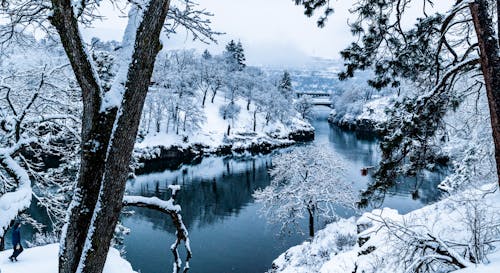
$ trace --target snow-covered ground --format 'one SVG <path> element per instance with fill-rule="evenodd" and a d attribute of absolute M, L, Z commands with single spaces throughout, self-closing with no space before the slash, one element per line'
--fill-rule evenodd
<path fill-rule="evenodd" d="M 460 264 L 467 268 L 456 271 L 462 273 L 471 273 L 500 272 L 500 252 L 498 247 L 500 210 L 500 195 L 497 184 L 489 184 L 475 190 L 469 190 L 404 215 L 399 214 L 396 210 L 387 208 L 375 210 L 364 214 L 358 219 L 353 218 L 328 225 L 325 229 L 319 232 L 313 240 L 291 248 L 274 261 L 271 272 L 305 273 L 310 272 L 335 273 L 356 272 L 372 273 L 393 272 L 414 272 L 415 268 L 423 263 L 441 269 L 433 272 L 449 272 L 460 268 L 450 264 Z M 471 262 L 479 251 L 486 255 L 478 265 Z M 484 248 L 475 248 L 477 241 L 485 243 Z"/>
<path fill-rule="evenodd" d="M 227 105 L 229 101 L 224 98 L 224 92 L 220 91 L 215 98 L 214 103 L 208 101 L 203 109 L 206 120 L 201 125 L 199 129 L 187 135 L 178 134 L 171 132 L 152 133 L 144 137 L 144 139 L 136 144 L 136 151 L 143 152 L 161 146 L 168 148 L 173 146 L 185 148 L 197 145 L 205 147 L 205 152 L 213 152 L 220 148 L 230 146 L 232 151 L 241 151 L 250 149 L 254 145 L 258 145 L 264 143 L 268 143 L 274 146 L 287 146 L 296 142 L 290 138 L 291 134 L 299 132 L 314 132 L 314 129 L 310 123 L 296 116 L 290 118 L 290 122 L 286 124 L 276 119 L 266 124 L 264 113 L 257 111 L 256 118 L 256 128 L 255 132 L 253 131 L 254 119 L 254 112 L 257 106 L 252 102 L 249 110 L 246 109 L 247 101 L 240 98 L 235 100 L 235 104 L 242 110 L 234 120 L 228 119 L 224 120 L 220 113 L 220 109 L 223 105 Z M 230 136 L 226 134 L 230 125 Z"/>
<path fill-rule="evenodd" d="M 363 131 L 373 131 L 377 125 L 386 122 L 388 117 L 385 110 L 394 103 L 395 97 L 393 94 L 388 96 L 378 97 L 363 104 L 361 112 L 351 111 L 347 111 L 343 113 L 338 113 L 335 109 L 331 111 L 329 121 L 340 126 L 358 130 Z"/>
<path fill-rule="evenodd" d="M 7 250 L 0 253 L 0 273 L 54 273 L 58 271 L 58 262 L 59 244 L 51 244 L 46 246 L 31 248 L 26 248 L 23 253 L 22 252 L 18 258 L 18 262 L 12 262 L 7 258 L 12 254 L 12 250 Z M 119 252 L 115 249 L 111 248 L 107 258 L 103 273 L 138 273 L 133 270 L 129 262 L 120 257 Z"/>

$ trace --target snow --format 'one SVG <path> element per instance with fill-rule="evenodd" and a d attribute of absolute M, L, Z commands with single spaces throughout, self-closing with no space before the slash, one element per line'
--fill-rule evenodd
<path fill-rule="evenodd" d="M 455 271 L 453 272 L 458 273 L 496 273 L 500 272 L 500 251 L 498 251 L 493 253 L 488 257 L 490 262 L 489 264 L 481 264 L 476 266 L 474 265 L 464 269 Z"/>
<path fill-rule="evenodd" d="M 131 67 L 135 50 L 136 33 L 142 21 L 144 10 L 146 10 L 149 3 L 149 1 L 134 1 L 134 3 L 130 9 L 128 16 L 128 23 L 123 36 L 122 45 L 117 63 L 119 68 L 116 76 L 110 90 L 105 93 L 102 105 L 100 111 L 103 112 L 114 107 L 117 107 L 121 104 L 128 75 L 129 68 Z"/>
<path fill-rule="evenodd" d="M 0 253 L 0 273 L 54 273 L 58 271 L 58 254 L 59 244 L 51 244 L 45 246 L 26 249 L 24 251 L 18 258 L 18 262 L 11 263 L 8 257 L 12 254 L 12 250 L 7 250 Z M 118 250 L 111 248 L 108 254 L 107 260 L 104 269 L 103 273 L 138 273 L 133 270 L 129 262 L 121 258 Z"/>
<path fill-rule="evenodd" d="M 395 96 L 387 96 L 378 98 L 368 102 L 363 106 L 363 110 L 361 114 L 355 118 L 360 121 L 364 120 L 368 120 L 373 122 L 377 124 L 387 121 L 387 115 L 385 110 L 394 102 Z"/>
<path fill-rule="evenodd" d="M 449 197 L 437 203 L 427 206 L 404 215 L 399 214 L 397 210 L 388 208 L 377 209 L 362 215 L 358 220 L 350 219 L 331 224 L 317 234 L 313 241 L 289 249 L 274 261 L 272 272 L 310 272 L 337 273 L 352 272 L 356 266 L 357 272 L 373 273 L 378 272 L 405 272 L 421 260 L 437 257 L 449 260 L 451 256 L 469 268 L 457 271 L 461 273 L 484 272 L 500 272 L 500 253 L 497 235 L 491 235 L 500 220 L 499 207 L 500 196 L 497 184 L 489 184 L 476 189 L 463 192 Z M 490 263 L 475 265 L 463 257 L 471 243 L 471 224 L 480 221 L 482 230 L 481 238 L 495 242 L 492 248 L 488 248 L 491 254 L 486 257 Z M 430 242 L 434 247 L 439 246 L 448 252 L 450 256 L 443 256 L 431 251 L 425 253 L 413 252 L 412 242 Z M 338 234 L 349 234 L 355 237 L 344 249 L 339 251 Z M 443 272 L 448 272 L 458 268 L 440 263 Z M 360 247 L 358 243 L 361 239 L 366 240 Z M 411 258 L 411 252 L 416 256 Z"/>
<path fill-rule="evenodd" d="M 182 208 L 178 205 L 174 205 L 174 200 L 172 199 L 165 201 L 160 199 L 156 197 L 131 196 L 125 196 L 123 200 L 126 204 L 142 203 L 156 206 L 165 210 L 172 211 L 180 212 Z M 176 187 L 175 186 L 171 186 L 169 187 L 173 187 L 176 189 L 180 189 L 180 186 Z"/>
<path fill-rule="evenodd" d="M 359 112 L 356 111 L 355 103 L 352 104 L 355 106 L 348 107 L 346 112 L 339 112 L 336 110 L 334 108 L 330 114 L 330 120 L 338 124 L 343 125 L 347 125 L 356 127 L 358 125 L 364 126 L 369 125 L 376 126 L 383 123 L 387 121 L 388 117 L 386 111 L 386 109 L 391 107 L 396 99 L 396 95 L 389 95 L 376 98 L 362 103 L 361 111 Z"/>
<path fill-rule="evenodd" d="M 319 231 L 311 242 L 305 242 L 301 245 L 290 248 L 287 252 L 282 254 L 274 261 L 273 266 L 278 272 L 289 273 L 302 273 L 319 272 L 323 264 L 333 257 L 343 249 L 348 249 L 353 248 L 347 244 L 342 247 L 342 241 L 349 242 L 349 240 L 344 240 L 341 238 L 353 238 L 356 234 L 356 222 L 354 218 L 343 219 L 329 225 L 324 229 Z M 342 269 L 340 272 L 353 272 L 353 269 L 345 270 L 351 266 L 344 262 L 334 265 Z M 358 254 L 349 252 L 337 254 L 350 261 L 349 257 Z"/>
<path fill-rule="evenodd" d="M 185 148 L 190 145 L 199 144 L 214 151 L 218 148 L 226 145 L 230 145 L 235 149 L 247 149 L 253 144 L 265 142 L 274 143 L 278 145 L 283 145 L 295 143 L 294 141 L 288 139 L 290 133 L 299 130 L 313 131 L 313 127 L 307 122 L 297 117 L 292 117 L 290 124 L 285 124 L 279 121 L 272 121 L 266 126 L 265 116 L 261 113 L 257 113 L 257 125 L 256 132 L 253 132 L 253 112 L 255 109 L 253 102 L 248 111 L 246 108 L 247 101 L 241 98 L 235 99 L 235 104 L 241 108 L 239 115 L 233 120 L 228 119 L 224 120 L 220 114 L 219 108 L 228 103 L 224 96 L 224 92 L 220 91 L 215 98 L 214 103 L 207 102 L 204 109 L 203 108 L 206 119 L 199 130 L 187 136 L 187 142 L 184 142 L 182 135 L 178 135 L 174 132 L 166 133 L 164 132 L 147 135 L 141 142 L 136 144 L 137 149 L 142 150 L 160 146 L 169 147 L 176 146 Z M 231 134 L 227 136 L 228 125 L 231 125 Z"/>
<path fill-rule="evenodd" d="M 0 159 L 7 167 L 10 171 L 14 173 L 19 181 L 18 186 L 15 191 L 6 193 L 0 196 L 0 237 L 4 235 L 5 230 L 9 227 L 11 221 L 17 217 L 18 213 L 28 209 L 31 203 L 32 193 L 31 182 L 28 174 L 10 155 L 10 153 L 15 151 L 15 149 L 0 149 Z"/>

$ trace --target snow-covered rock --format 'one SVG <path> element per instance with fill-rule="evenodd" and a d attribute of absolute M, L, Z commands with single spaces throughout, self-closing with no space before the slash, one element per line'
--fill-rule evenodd
<path fill-rule="evenodd" d="M 12 250 L 7 250 L 0 253 L 0 273 L 53 273 L 58 272 L 58 262 L 59 244 L 51 244 L 46 246 L 31 248 L 26 248 L 22 254 L 18 257 L 18 262 L 12 262 L 7 258 L 12 254 Z M 120 257 L 118 250 L 111 248 L 108 254 L 107 260 L 104 269 L 103 273 L 138 273 L 133 270 L 129 262 Z"/>
<path fill-rule="evenodd" d="M 448 272 L 459 269 L 455 265 L 460 264 L 467 268 L 456 272 L 464 273 L 481 272 L 500 272 L 500 254 L 498 242 L 500 235 L 498 231 L 500 224 L 500 197 L 497 184 L 490 184 L 477 189 L 463 192 L 404 215 L 399 214 L 396 209 L 384 208 L 363 214 L 357 221 L 350 219 L 331 224 L 317 234 L 314 240 L 291 248 L 276 259 L 270 272 L 311 272 L 334 273 L 357 272 L 371 273 L 394 272 L 409 272 L 422 261 L 429 262 L 440 272 Z M 474 255 L 474 237 L 489 243 L 484 249 L 486 257 L 477 265 L 472 262 Z M 347 235 L 353 236 L 356 243 L 352 243 L 341 249 L 338 242 L 339 234 L 345 237 Z"/>
<path fill-rule="evenodd" d="M 364 131 L 371 132 L 376 131 L 376 127 L 381 124 L 387 121 L 388 117 L 386 111 L 387 108 L 392 106 L 395 100 L 395 95 L 390 95 L 377 98 L 369 101 L 364 104 L 360 113 L 353 113 L 349 112 L 341 113 L 337 112 L 334 108 L 330 114 L 329 121 L 341 127 L 352 130 Z"/>

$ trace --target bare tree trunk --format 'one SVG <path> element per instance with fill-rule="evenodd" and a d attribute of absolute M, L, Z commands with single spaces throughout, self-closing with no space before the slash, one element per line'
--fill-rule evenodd
<path fill-rule="evenodd" d="M 205 89 L 204 91 L 202 103 L 202 106 L 204 109 L 206 100 L 208 89 Z"/>
<path fill-rule="evenodd" d="M 214 102 L 214 100 L 217 93 L 217 90 L 214 90 L 212 94 L 211 101 L 212 105 Z"/>
<path fill-rule="evenodd" d="M 187 113 L 184 114 L 183 125 L 183 131 L 186 132 L 186 125 L 187 117 Z"/>
<path fill-rule="evenodd" d="M 255 110 L 253 114 L 253 130 L 255 133 L 256 129 L 256 122 L 257 124 L 256 118 L 257 110 Z"/>
<path fill-rule="evenodd" d="M 492 17 L 489 13 L 490 8 L 488 0 L 476 0 L 470 4 L 469 7 L 472 15 L 476 33 L 480 49 L 481 66 L 484 78 L 490 112 L 492 130 L 495 148 L 495 156 L 497 168 L 497 175 L 499 179 L 498 183 L 500 183 L 500 55 L 499 42 L 495 34 L 494 25 Z M 500 1 L 497 0 L 497 11 L 499 10 L 498 5 Z"/>
<path fill-rule="evenodd" d="M 120 115 L 114 126 L 117 115 L 117 107 L 104 111 L 100 111 L 104 93 L 84 47 L 70 0 L 52 0 L 53 13 L 50 19 L 58 33 L 82 91 L 83 102 L 81 162 L 77 186 L 68 214 L 67 225 L 64 229 L 59 260 L 59 273 L 74 273 L 78 270 L 85 273 L 101 273 L 105 262 L 114 230 L 121 210 L 123 193 L 133 146 L 135 141 L 144 102 L 149 85 L 155 58 L 160 48 L 159 37 L 169 6 L 170 0 L 152 1 L 146 9 L 136 35 L 133 58 L 135 60 L 129 68 Z M 87 252 L 83 253 L 86 243 L 92 244 Z M 112 140 L 113 126 L 115 128 Z"/>
<path fill-rule="evenodd" d="M 312 207 L 308 207 L 309 217 L 309 233 L 310 237 L 314 237 L 314 232 L 315 234 L 314 227 L 314 215 L 315 209 L 313 205 Z"/>
<path fill-rule="evenodd" d="M 137 29 L 131 65 L 128 69 L 127 81 L 120 111 L 121 113 L 117 118 L 113 135 L 108 150 L 108 158 L 113 160 L 107 160 L 105 171 L 102 181 L 102 186 L 99 197 L 99 203 L 96 207 L 92 230 L 88 235 L 91 246 L 81 262 L 82 273 L 101 273 L 104 266 L 116 225 L 122 209 L 122 203 L 133 147 L 135 142 L 140 119 L 151 78 L 156 57 L 161 48 L 159 38 L 170 4 L 170 0 L 151 1 L 144 12 L 142 21 Z"/>

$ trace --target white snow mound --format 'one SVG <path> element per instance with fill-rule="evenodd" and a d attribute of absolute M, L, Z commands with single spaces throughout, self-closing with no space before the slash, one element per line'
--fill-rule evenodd
<path fill-rule="evenodd" d="M 59 244 L 51 244 L 45 246 L 26 249 L 18 256 L 18 262 L 11 262 L 8 258 L 12 253 L 12 249 L 0 252 L 0 273 L 54 273 L 58 272 L 58 262 Z M 133 270 L 131 264 L 122 258 L 117 249 L 110 249 L 104 269 L 104 273 L 138 273 Z"/>

